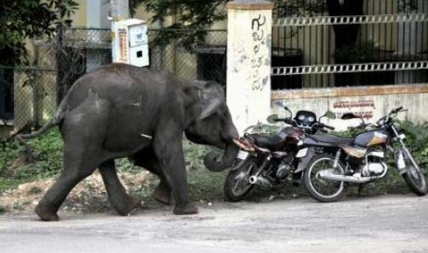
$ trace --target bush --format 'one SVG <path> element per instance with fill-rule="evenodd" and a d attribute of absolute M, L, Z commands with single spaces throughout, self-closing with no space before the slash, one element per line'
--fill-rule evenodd
<path fill-rule="evenodd" d="M 21 183 L 43 178 L 51 177 L 57 175 L 62 168 L 63 142 L 58 131 L 54 129 L 39 137 L 28 141 L 28 148 L 20 146 L 14 141 L 7 142 L 0 146 L 0 192 L 15 187 Z M 223 185 L 227 172 L 216 173 L 206 170 L 203 164 L 203 158 L 210 148 L 184 141 L 183 144 L 185 155 L 186 167 L 188 171 L 188 180 L 191 196 L 193 200 L 204 200 L 202 199 L 217 200 L 223 198 Z M 418 162 L 426 175 L 428 171 L 427 165 L 428 153 L 428 124 L 417 125 L 407 121 L 403 121 L 398 123 L 407 137 L 406 144 Z M 393 166 L 393 160 L 391 156 L 389 162 L 391 172 L 387 178 L 381 180 L 375 184 L 370 185 L 370 191 L 374 194 L 381 194 L 394 192 L 409 192 L 402 178 L 395 170 Z M 257 188 L 251 196 L 257 199 L 261 196 L 268 196 L 272 193 L 278 195 L 305 194 L 295 188 L 281 185 L 266 191 L 266 187 L 258 193 Z M 116 160 L 118 171 L 131 173 L 141 171 L 141 168 L 132 164 L 127 158 Z M 149 197 L 157 182 L 157 177 L 153 176 L 149 187 L 144 187 L 136 194 L 142 197 Z M 348 130 L 337 134 L 349 136 L 351 134 Z"/>

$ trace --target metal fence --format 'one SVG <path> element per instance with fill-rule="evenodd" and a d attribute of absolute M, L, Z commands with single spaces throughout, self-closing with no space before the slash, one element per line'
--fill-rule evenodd
<path fill-rule="evenodd" d="M 24 67 L 20 66 L 10 67 L 0 67 L 0 125 L 12 125 L 16 129 L 27 127 L 38 127 L 47 119 L 51 117 L 55 109 L 68 90 L 79 77 L 104 65 L 112 62 L 111 55 L 111 31 L 107 29 L 70 28 L 62 30 L 57 38 L 49 40 L 42 39 L 34 41 L 34 54 L 33 67 Z M 226 80 L 226 30 L 164 30 L 149 30 L 150 50 L 150 68 L 166 70 L 174 73 L 184 79 L 205 79 L 216 80 L 225 86 Z"/>
<path fill-rule="evenodd" d="M 377 0 L 353 1 L 353 3 L 360 2 L 360 11 L 354 4 L 353 9 L 345 9 L 346 2 L 352 3 L 348 0 L 340 6 L 314 5 L 314 1 L 308 0 L 293 1 L 280 7 L 273 27 L 272 88 L 278 89 L 312 88 L 372 85 L 427 83 L 428 76 L 428 2 L 419 0 L 406 1 L 402 0 Z M 326 1 L 331 3 L 340 1 Z"/>
<path fill-rule="evenodd" d="M 272 69 L 271 84 L 273 89 L 294 89 L 370 85 L 426 83 L 428 78 L 428 1 L 412 0 L 410 7 L 400 5 L 405 0 L 346 0 L 342 2 L 364 3 L 359 13 L 339 12 L 334 15 L 325 2 L 341 2 L 335 1 L 307 0 L 288 0 L 274 10 L 275 18 L 272 35 Z M 60 31 L 56 39 L 35 41 L 34 62 L 27 67 L 0 67 L 0 120 L 0 125 L 12 124 L 18 129 L 26 125 L 37 126 L 44 120 L 49 118 L 59 102 L 77 78 L 101 66 L 111 62 L 111 33 L 109 29 L 70 28 Z M 150 68 L 166 70 L 186 79 L 208 79 L 226 85 L 226 54 L 227 30 L 151 30 L 149 32 L 150 50 Z"/>

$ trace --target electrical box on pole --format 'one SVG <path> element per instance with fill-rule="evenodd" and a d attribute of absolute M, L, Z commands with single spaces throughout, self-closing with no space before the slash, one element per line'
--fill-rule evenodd
<path fill-rule="evenodd" d="M 113 28 L 112 55 L 113 62 L 125 63 L 136 66 L 140 67 L 149 66 L 149 52 L 148 45 L 147 24 L 145 21 L 137 19 L 127 19 L 114 22 Z"/>

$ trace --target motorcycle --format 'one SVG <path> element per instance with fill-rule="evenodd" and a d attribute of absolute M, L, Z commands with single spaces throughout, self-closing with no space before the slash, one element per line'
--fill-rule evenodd
<path fill-rule="evenodd" d="M 303 184 L 311 197 L 321 202 L 332 202 L 338 200 L 345 194 L 345 184 L 356 184 L 360 185 L 373 182 L 386 176 L 388 172 L 388 167 L 385 155 L 386 151 L 390 151 L 394 155 L 395 161 L 395 166 L 404 179 L 406 183 L 415 194 L 422 196 L 427 193 L 427 187 L 424 175 L 409 150 L 404 143 L 405 135 L 399 131 L 395 123 L 395 118 L 398 113 L 406 111 L 401 107 L 392 110 L 388 115 L 379 119 L 376 124 L 366 124 L 363 119 L 353 114 L 348 113 L 343 115 L 342 119 L 360 118 L 362 122 L 359 127 L 360 133 L 351 138 L 341 137 L 333 135 L 308 135 L 299 143 L 300 151 L 298 157 L 301 161 L 301 166 L 306 167 L 302 178 Z"/>
<path fill-rule="evenodd" d="M 230 170 L 226 178 L 224 186 L 224 191 L 226 199 L 230 201 L 239 201 L 257 184 L 277 184 L 286 179 L 300 178 L 303 169 L 297 170 L 297 162 L 294 158 L 298 150 L 297 144 L 305 134 L 314 134 L 318 131 L 328 132 L 326 129 L 335 129 L 332 127 L 324 124 L 319 121 L 322 117 L 318 121 L 315 112 L 303 110 L 298 111 L 294 118 L 291 111 L 285 106 L 283 108 L 291 115 L 286 118 L 272 118 L 272 122 L 283 122 L 289 125 L 279 131 L 276 135 L 270 136 L 266 133 L 245 133 L 244 136 L 234 140 L 234 142 L 240 149 L 235 164 Z"/>

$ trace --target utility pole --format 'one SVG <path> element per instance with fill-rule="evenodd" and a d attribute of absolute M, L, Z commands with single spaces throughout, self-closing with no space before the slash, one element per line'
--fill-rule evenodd
<path fill-rule="evenodd" d="M 129 0 L 110 0 L 110 15 L 109 19 L 111 19 L 111 31 L 113 36 L 111 44 L 112 52 L 112 56 L 113 62 L 116 57 L 117 53 L 115 49 L 117 42 L 115 36 L 117 36 L 115 23 L 119 21 L 124 20 L 129 18 Z"/>
<path fill-rule="evenodd" d="M 113 20 L 112 25 L 114 25 L 114 22 L 126 19 L 128 19 L 130 15 L 129 14 L 129 0 L 110 0 L 111 8 L 111 17 Z"/>

